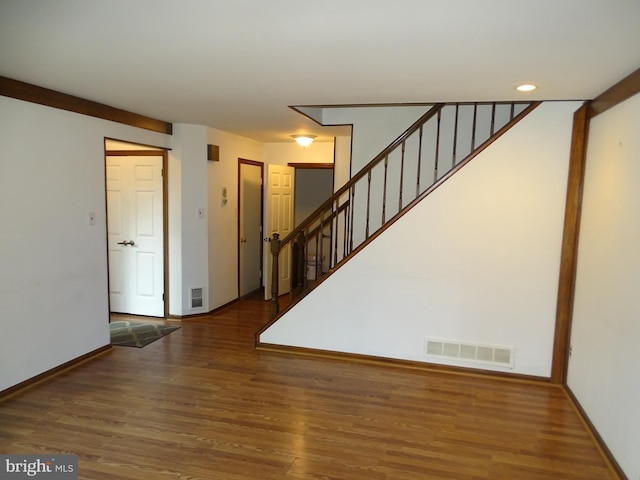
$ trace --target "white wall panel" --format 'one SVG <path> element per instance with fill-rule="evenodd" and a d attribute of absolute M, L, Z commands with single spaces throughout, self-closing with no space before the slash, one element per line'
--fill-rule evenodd
<path fill-rule="evenodd" d="M 571 342 L 572 346 L 567 383 L 629 479 L 640 478 L 640 457 L 637 452 L 640 441 L 640 377 L 638 373 L 640 332 L 640 298 L 637 293 L 640 282 L 640 162 L 640 94 L 592 119 L 588 140 L 585 186 L 583 200 L 575 299 Z"/>
<path fill-rule="evenodd" d="M 262 335 L 264 342 L 421 361 L 427 361 L 423 349 L 425 336 L 475 343 L 515 347 L 515 366 L 511 372 L 546 377 L 550 374 L 572 115 L 579 105 L 575 102 L 557 102 L 541 106 L 362 251 Z M 460 364 L 442 359 L 441 363 Z"/>
<path fill-rule="evenodd" d="M 263 144 L 249 139 L 210 128 L 207 131 L 207 143 L 218 145 L 220 149 L 220 161 L 214 162 L 203 161 L 206 167 L 206 175 L 208 190 L 208 265 L 209 309 L 215 309 L 238 298 L 238 158 L 263 162 Z M 227 202 L 223 204 L 221 194 L 223 187 L 227 192 Z"/>
<path fill-rule="evenodd" d="M 207 171 L 207 127 L 198 125 L 174 124 L 172 142 L 174 148 L 171 154 L 179 167 L 179 179 L 173 179 L 177 169 L 169 165 L 169 177 L 175 182 L 180 181 L 179 195 L 172 191 L 173 183 L 169 185 L 170 201 L 176 203 L 174 211 L 170 207 L 169 228 L 173 236 L 180 236 L 179 244 L 180 266 L 174 260 L 173 265 L 182 284 L 170 286 L 171 299 L 170 304 L 171 314 L 186 315 L 208 312 L 209 299 L 206 293 L 201 308 L 190 309 L 190 288 L 203 288 L 208 294 L 208 217 L 207 213 L 208 194 Z M 198 218 L 198 209 L 205 209 L 205 218 Z M 176 216 L 180 216 L 179 222 L 176 221 Z M 174 239 L 170 238 L 170 246 Z M 170 270 L 170 278 L 174 276 Z M 180 297 L 176 303 L 176 297 Z"/>
<path fill-rule="evenodd" d="M 0 355 L 0 391 L 101 347 L 109 344 L 108 317 L 104 137 L 118 138 L 149 145 L 168 146 L 168 136 L 111 122 L 0 96 L 0 146 L 4 155 L 0 165 L 0 248 L 2 263 L 0 270 L 0 303 L 3 313 Z M 95 212 L 95 225 L 89 225 L 89 212 Z"/>

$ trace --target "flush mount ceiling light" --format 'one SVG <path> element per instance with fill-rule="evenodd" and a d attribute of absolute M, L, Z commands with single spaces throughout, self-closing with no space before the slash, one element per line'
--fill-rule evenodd
<path fill-rule="evenodd" d="M 314 140 L 317 137 L 314 135 L 300 134 L 302 135 L 292 135 L 292 137 L 300 146 L 305 147 L 309 146 Z"/>
<path fill-rule="evenodd" d="M 517 90 L 521 92 L 529 92 L 534 90 L 538 87 L 536 85 L 530 84 L 523 84 L 517 86 L 516 89 Z"/>

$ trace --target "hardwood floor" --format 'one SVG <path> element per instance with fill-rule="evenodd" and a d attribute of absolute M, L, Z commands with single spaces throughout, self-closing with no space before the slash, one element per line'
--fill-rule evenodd
<path fill-rule="evenodd" d="M 0 402 L 0 453 L 78 453 L 80 478 L 101 480 L 124 479 L 342 479 L 349 480 L 458 479 L 616 479 L 561 389 L 554 386 L 474 376 L 440 373 L 253 350 L 253 334 L 267 319 L 270 303 L 245 299 L 212 316 L 183 322 L 182 328 L 144 348 L 116 347 L 113 351 Z"/>

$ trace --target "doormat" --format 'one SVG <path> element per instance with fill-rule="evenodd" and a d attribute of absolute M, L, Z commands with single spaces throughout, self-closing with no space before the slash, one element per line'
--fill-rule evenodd
<path fill-rule="evenodd" d="M 139 323 L 124 321 L 116 321 L 110 323 L 111 345 L 135 347 L 141 348 L 180 328 L 181 327 L 168 326 L 150 323 Z"/>

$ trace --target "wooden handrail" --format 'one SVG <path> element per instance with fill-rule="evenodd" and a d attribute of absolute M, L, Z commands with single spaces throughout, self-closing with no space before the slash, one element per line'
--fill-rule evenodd
<path fill-rule="evenodd" d="M 412 125 L 367 164 L 282 240 L 274 234 L 271 247 L 273 257 L 272 280 L 272 315 L 279 314 L 279 292 L 278 281 L 279 255 L 284 247 L 295 242 L 295 257 L 292 262 L 292 277 L 291 295 L 306 295 L 312 279 L 316 286 L 326 273 L 323 269 L 326 248 L 328 252 L 328 273 L 332 272 L 393 223 L 405 212 L 413 207 L 535 108 L 540 102 L 520 102 L 498 102 L 435 104 Z M 309 280 L 305 269 L 308 249 L 312 247 L 315 241 L 315 277 Z M 472 124 L 471 131 L 464 128 L 458 129 L 461 106 L 470 107 L 465 109 L 467 125 Z M 404 176 L 417 174 L 415 196 L 406 188 L 411 179 Z M 428 167 L 433 169 L 433 178 L 426 170 L 422 173 L 423 156 Z M 397 210 L 393 198 L 387 199 L 388 187 L 397 198 Z M 384 170 L 378 169 L 374 181 L 373 169 L 383 163 Z M 442 114 L 446 106 L 456 110 L 448 114 Z M 498 105 L 507 106 L 500 112 L 496 111 Z M 425 186 L 420 185 L 423 175 L 427 180 Z M 379 210 L 380 216 L 370 214 Z M 356 203 L 356 189 L 359 197 Z M 324 240 L 328 238 L 328 248 Z M 515 105 L 519 106 L 517 115 Z"/>
<path fill-rule="evenodd" d="M 301 230 L 302 231 L 316 219 L 323 211 L 328 209 L 334 201 L 349 191 L 349 189 L 361 179 L 376 165 L 382 160 L 408 137 L 416 131 L 443 107 L 444 103 L 435 104 L 435 105 L 379 154 L 367 164 L 355 175 L 312 213 L 286 236 L 281 240 L 281 244 L 284 245 L 293 240 Z"/>

